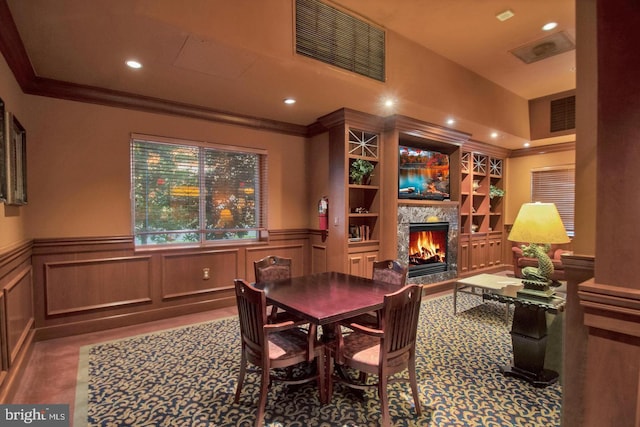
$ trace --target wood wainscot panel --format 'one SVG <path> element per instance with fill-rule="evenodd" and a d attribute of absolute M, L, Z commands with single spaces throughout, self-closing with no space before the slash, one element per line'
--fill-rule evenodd
<path fill-rule="evenodd" d="M 304 275 L 306 270 L 305 267 L 305 244 L 289 244 L 291 245 L 272 246 L 264 247 L 248 248 L 246 258 L 246 280 L 254 283 L 255 279 L 253 262 L 261 259 L 267 256 L 273 255 L 292 259 L 291 272 L 293 277 Z"/>
<path fill-rule="evenodd" d="M 319 273 L 327 271 L 326 245 L 312 245 L 312 253 L 311 257 L 312 261 L 312 273 Z"/>
<path fill-rule="evenodd" d="M 578 294 L 584 315 L 584 324 L 588 329 L 586 348 L 586 363 L 584 371 L 588 374 L 584 383 L 584 426 L 600 426 L 604 425 L 619 426 L 637 426 L 640 419 L 640 289 L 599 283 L 594 278 L 579 284 Z"/>
<path fill-rule="evenodd" d="M 45 263 L 46 312 L 48 316 L 75 313 L 142 303 L 151 302 L 151 269 L 150 256 L 133 256 L 102 259 L 97 259 L 51 262 Z"/>
<path fill-rule="evenodd" d="M 8 350 L 6 328 L 6 308 L 4 293 L 3 291 L 0 295 L 0 386 L 2 386 L 7 376 L 9 368 L 8 355 Z"/>
<path fill-rule="evenodd" d="M 32 272 L 31 265 L 23 269 L 3 288 L 3 292 L 5 305 L 4 313 L 6 321 L 6 355 L 7 356 L 9 368 L 15 360 L 34 324 L 32 282 Z"/>
<path fill-rule="evenodd" d="M 161 255 L 162 263 L 162 299 L 169 299 L 215 292 L 228 293 L 233 287 L 233 280 L 239 277 L 240 254 L 238 249 L 183 252 L 175 254 L 165 254 Z"/>

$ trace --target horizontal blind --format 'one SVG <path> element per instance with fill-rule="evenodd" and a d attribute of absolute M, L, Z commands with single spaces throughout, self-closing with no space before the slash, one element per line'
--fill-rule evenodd
<path fill-rule="evenodd" d="M 266 227 L 267 154 L 263 150 L 243 149 L 239 147 L 180 144 L 154 141 L 153 137 L 142 139 L 131 139 L 131 170 L 133 223 L 136 244 L 146 245 L 150 244 L 193 243 L 234 239 L 259 239 L 261 229 Z"/>
<path fill-rule="evenodd" d="M 570 236 L 574 236 L 575 189 L 575 168 L 571 166 L 557 168 L 532 171 L 531 184 L 532 182 L 531 195 L 532 202 L 554 203 L 558 210 L 567 232 Z"/>

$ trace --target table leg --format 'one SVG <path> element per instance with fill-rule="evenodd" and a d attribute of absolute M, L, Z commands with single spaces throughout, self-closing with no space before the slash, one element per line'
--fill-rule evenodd
<path fill-rule="evenodd" d="M 509 324 L 509 320 L 510 304 L 508 301 L 506 304 L 505 323 L 507 325 Z"/>
<path fill-rule="evenodd" d="M 513 365 L 500 367 L 503 374 L 523 379 L 537 387 L 545 387 L 554 383 L 558 380 L 558 373 L 544 368 L 544 362 L 546 351 L 547 333 L 545 308 L 532 306 L 523 306 L 516 304 L 515 307 L 511 333 L 513 349 Z"/>
<path fill-rule="evenodd" d="M 454 317 L 457 313 L 457 295 L 459 284 L 456 282 L 454 285 L 453 304 L 453 309 Z"/>

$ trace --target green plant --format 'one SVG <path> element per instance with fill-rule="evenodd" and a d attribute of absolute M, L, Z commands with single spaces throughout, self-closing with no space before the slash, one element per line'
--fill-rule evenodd
<path fill-rule="evenodd" d="M 366 160 L 362 159 L 356 159 L 351 163 L 350 170 L 350 176 L 353 182 L 358 184 L 362 184 L 365 177 L 370 175 L 374 168 L 374 165 L 370 162 Z"/>
<path fill-rule="evenodd" d="M 490 199 L 493 199 L 495 197 L 503 197 L 505 193 L 506 192 L 502 189 L 491 184 L 490 187 L 489 195 Z"/>

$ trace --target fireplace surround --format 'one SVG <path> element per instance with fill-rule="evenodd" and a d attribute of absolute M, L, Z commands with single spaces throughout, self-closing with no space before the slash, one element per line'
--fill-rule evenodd
<path fill-rule="evenodd" d="M 397 259 L 409 266 L 410 225 L 420 223 L 448 223 L 446 254 L 445 258 L 446 264 L 446 269 L 436 272 L 422 272 L 416 275 L 410 275 L 406 283 L 426 284 L 440 282 L 457 278 L 458 240 L 459 234 L 458 207 L 456 203 L 440 203 L 427 205 L 399 204 L 397 212 Z"/>
<path fill-rule="evenodd" d="M 409 242 L 408 255 L 409 259 L 408 268 L 408 277 L 423 276 L 443 272 L 447 270 L 448 235 L 449 222 L 429 222 L 425 223 L 409 223 Z"/>

